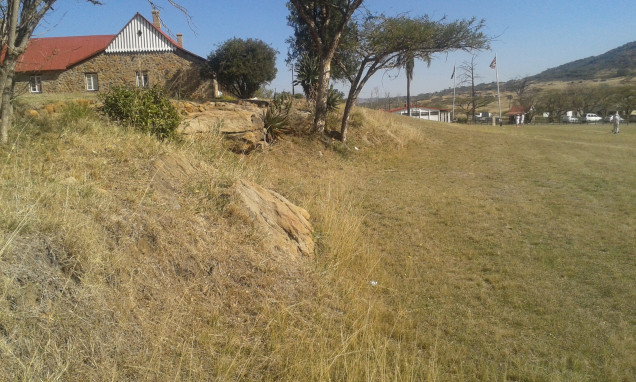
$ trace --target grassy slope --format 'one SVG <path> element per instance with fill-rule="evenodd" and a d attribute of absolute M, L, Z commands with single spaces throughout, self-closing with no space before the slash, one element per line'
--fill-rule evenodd
<path fill-rule="evenodd" d="M 636 135 L 627 127 L 620 136 L 609 135 L 604 127 L 475 128 L 413 121 L 372 112 L 366 119 L 357 114 L 348 146 L 293 137 L 263 153 L 241 158 L 225 152 L 216 136 L 169 145 L 89 119 L 68 118 L 56 124 L 27 122 L 13 131 L 14 146 L 0 150 L 0 379 L 129 380 L 493 380 L 628 380 L 635 373 L 633 244 L 635 240 Z M 265 237 L 233 214 L 227 187 L 238 177 L 247 177 L 280 192 L 312 213 L 318 246 L 316 259 L 293 264 L 266 250 Z"/>
<path fill-rule="evenodd" d="M 363 263 L 353 265 L 346 276 L 363 285 L 378 281 L 371 293 L 348 296 L 357 304 L 370 307 L 361 330 L 372 330 L 374 338 L 384 338 L 385 344 L 359 343 L 348 350 L 375 354 L 377 345 L 390 354 L 378 369 L 399 370 L 398 379 L 463 380 L 628 380 L 635 374 L 634 266 L 636 175 L 634 162 L 636 135 L 629 127 L 620 136 L 610 135 L 608 126 L 532 126 L 523 129 L 455 126 L 421 123 L 421 140 L 397 152 L 371 147 L 364 148 L 358 159 L 331 171 L 306 171 L 315 161 L 299 161 L 293 174 L 303 174 L 290 182 L 290 172 L 272 171 L 286 193 L 300 188 L 313 195 L 324 184 L 346 188 L 344 199 L 356 212 L 349 213 L 361 218 L 359 236 L 352 238 Z M 283 163 L 283 150 L 280 157 L 268 155 Z M 349 233 L 344 233 L 341 241 L 348 241 Z"/>

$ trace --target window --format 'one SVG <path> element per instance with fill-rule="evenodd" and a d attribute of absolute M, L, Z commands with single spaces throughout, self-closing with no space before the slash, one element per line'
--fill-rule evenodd
<path fill-rule="evenodd" d="M 140 72 L 136 72 L 136 77 L 137 87 L 142 87 L 146 88 L 149 87 L 148 71 L 142 71 Z"/>
<path fill-rule="evenodd" d="M 30 86 L 30 92 L 33 93 L 41 93 L 42 91 L 41 77 L 39 76 L 30 76 L 29 82 Z"/>
<path fill-rule="evenodd" d="M 89 91 L 98 91 L 98 77 L 97 73 L 87 73 L 85 74 L 86 82 L 86 90 Z"/>

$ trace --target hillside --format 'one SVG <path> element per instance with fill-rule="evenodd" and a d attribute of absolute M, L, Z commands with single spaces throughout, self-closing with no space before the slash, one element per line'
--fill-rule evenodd
<path fill-rule="evenodd" d="M 581 59 L 546 70 L 538 74 L 521 79 L 515 79 L 500 83 L 500 88 L 502 95 L 502 104 L 508 95 L 514 95 L 514 88 L 519 81 L 528 81 L 534 89 L 560 88 L 574 81 L 585 84 L 596 85 L 601 84 L 616 85 L 636 82 L 636 42 L 631 42 L 600 55 Z M 422 93 L 413 97 L 414 102 L 419 101 L 428 106 L 448 108 L 452 105 L 453 89 L 445 89 L 434 93 Z M 387 108 L 387 105 L 404 105 L 404 97 L 394 97 L 388 100 L 384 99 L 379 102 L 372 99 L 363 99 L 360 103 L 373 108 Z M 495 82 L 476 84 L 476 92 L 484 94 L 496 94 L 497 86 Z M 456 88 L 457 95 L 461 96 L 469 93 L 470 88 L 466 86 L 461 86 Z M 492 112 L 496 107 L 488 107 Z"/>
<path fill-rule="evenodd" d="M 626 128 L 618 137 L 596 126 L 533 126 L 528 128 L 473 126 L 427 122 L 366 109 L 354 111 L 347 145 L 308 133 L 300 122 L 283 141 L 246 155 L 232 154 L 213 128 L 167 143 L 105 121 L 90 108 L 72 106 L 52 116 L 23 114 L 10 133 L 10 146 L 0 146 L 0 380 L 127 381 L 452 381 L 457 380 L 560 381 L 628 381 L 636 370 L 633 243 L 636 239 L 636 161 L 636 131 Z M 245 180 L 263 186 L 306 210 L 314 230 L 315 250 L 312 256 L 296 256 L 272 247 L 269 233 L 257 229 L 231 190 Z M 328 125 L 338 126 L 334 115 Z"/>
<path fill-rule="evenodd" d="M 529 80 L 537 82 L 562 81 L 589 80 L 594 79 L 600 80 L 621 77 L 627 77 L 636 76 L 636 41 L 635 41 L 609 51 L 603 54 L 578 60 L 555 67 L 529 77 Z"/>

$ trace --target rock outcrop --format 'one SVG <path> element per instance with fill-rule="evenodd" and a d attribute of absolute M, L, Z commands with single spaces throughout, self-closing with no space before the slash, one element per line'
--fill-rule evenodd
<path fill-rule="evenodd" d="M 239 209 L 247 212 L 247 218 L 268 235 L 268 242 L 275 250 L 296 260 L 304 256 L 314 256 L 313 228 L 309 220 L 309 215 L 306 210 L 293 204 L 277 193 L 245 180 L 240 180 L 234 186 L 235 201 L 241 205 Z"/>
<path fill-rule="evenodd" d="M 186 117 L 178 130 L 184 134 L 209 133 L 220 133 L 228 142 L 229 147 L 232 151 L 240 153 L 247 153 L 265 144 L 264 123 L 262 119 L 263 109 L 257 104 L 245 102 L 236 103 L 218 102 L 211 102 L 204 104 L 195 104 L 187 102 L 177 105 Z"/>

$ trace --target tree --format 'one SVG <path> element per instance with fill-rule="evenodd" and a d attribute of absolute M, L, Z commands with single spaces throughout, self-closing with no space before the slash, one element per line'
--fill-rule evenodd
<path fill-rule="evenodd" d="M 570 101 L 571 110 L 575 112 L 577 115 L 582 116 L 586 113 L 592 111 L 593 105 L 594 107 L 598 100 L 598 96 L 596 93 L 596 88 L 591 88 L 591 87 L 579 84 L 570 84 L 567 88 L 566 92 Z"/>
<path fill-rule="evenodd" d="M 8 131 L 12 122 L 13 98 L 13 92 L 15 76 L 15 68 L 19 57 L 26 49 L 28 43 L 35 29 L 44 17 L 52 8 L 57 0 L 0 0 L 0 11 L 2 18 L 0 25 L 0 50 L 2 54 L 2 60 L 0 64 L 0 88 L 2 92 L 0 100 L 0 113 L 2 117 L 0 127 L 0 144 L 6 144 L 8 140 Z M 170 4 L 188 16 L 187 10 L 175 0 L 166 0 Z M 153 9 L 158 7 L 157 1 L 147 0 Z M 97 5 L 101 4 L 101 0 L 84 0 L 90 3 Z"/>
<path fill-rule="evenodd" d="M 556 123 L 560 122 L 562 115 L 566 112 L 569 105 L 569 101 L 567 98 L 567 94 L 565 91 L 558 89 L 554 89 L 552 90 L 548 90 L 543 93 L 540 100 L 538 107 L 541 111 L 549 113 L 549 122 Z"/>
<path fill-rule="evenodd" d="M 411 57 L 429 62 L 434 54 L 454 50 L 471 50 L 487 48 L 489 39 L 483 34 L 484 20 L 479 21 L 475 19 L 447 22 L 443 19 L 436 21 L 430 20 L 427 16 L 415 18 L 409 18 L 405 16 L 393 17 L 380 16 L 378 17 L 367 17 L 362 25 L 355 29 L 357 33 L 355 40 L 358 41 L 355 54 L 358 58 L 356 70 L 346 70 L 347 73 L 354 73 L 347 78 L 351 85 L 343 113 L 341 124 L 341 140 L 346 141 L 346 137 L 350 112 L 361 91 L 368 80 L 380 70 L 404 67 Z"/>
<path fill-rule="evenodd" d="M 318 59 L 319 79 L 316 90 L 316 97 L 314 125 L 318 133 L 322 133 L 325 129 L 327 113 L 327 98 L 331 75 L 331 66 L 346 28 L 354 13 L 362 4 L 364 0 L 289 0 L 290 10 L 294 12 L 289 19 L 290 24 L 295 23 L 311 37 L 312 45 L 312 51 Z"/>
<path fill-rule="evenodd" d="M 211 52 L 208 58 L 208 65 L 218 80 L 219 84 L 236 96 L 244 99 L 253 97 L 261 86 L 270 82 L 275 78 L 277 71 L 275 64 L 277 51 L 259 39 L 247 39 L 233 38 L 225 42 L 215 51 Z"/>
<path fill-rule="evenodd" d="M 629 125 L 630 117 L 631 113 L 636 109 L 636 89 L 632 86 L 622 86 L 616 89 L 616 94 L 615 98 L 617 105 L 617 110 L 622 111 Z"/>
<path fill-rule="evenodd" d="M 492 102 L 492 97 L 478 95 L 474 97 L 470 96 L 464 97 L 457 97 L 455 101 L 456 106 L 466 117 L 466 122 L 474 121 L 475 111 L 477 109 L 486 106 Z"/>
<path fill-rule="evenodd" d="M 536 111 L 536 104 L 539 96 L 538 92 L 531 87 L 533 81 L 527 77 L 522 79 L 518 79 L 511 81 L 508 85 L 509 89 L 515 93 L 516 97 L 516 104 L 523 107 L 523 109 L 527 111 L 526 116 L 526 121 L 527 123 L 531 122 Z"/>
<path fill-rule="evenodd" d="M 407 54 L 405 65 L 405 71 L 407 82 L 407 112 L 408 116 L 411 116 L 411 108 L 410 89 L 410 85 L 413 78 L 414 73 L 415 59 L 411 54 Z"/>
<path fill-rule="evenodd" d="M 481 98 L 476 92 L 475 85 L 475 80 L 481 78 L 475 74 L 475 69 L 476 65 L 475 60 L 477 55 L 473 54 L 469 61 L 464 61 L 459 68 L 461 72 L 460 77 L 460 84 L 468 84 L 471 90 L 468 98 L 469 102 L 468 105 L 470 106 L 468 110 L 466 110 L 467 119 L 469 123 L 474 122 L 476 111 L 476 109 L 482 106 L 484 101 Z"/>
<path fill-rule="evenodd" d="M 602 84 L 596 89 L 597 101 L 595 112 L 599 112 L 601 116 L 605 116 L 609 115 L 609 112 L 615 110 L 616 105 L 614 93 L 614 89 L 610 88 L 607 84 Z"/>

